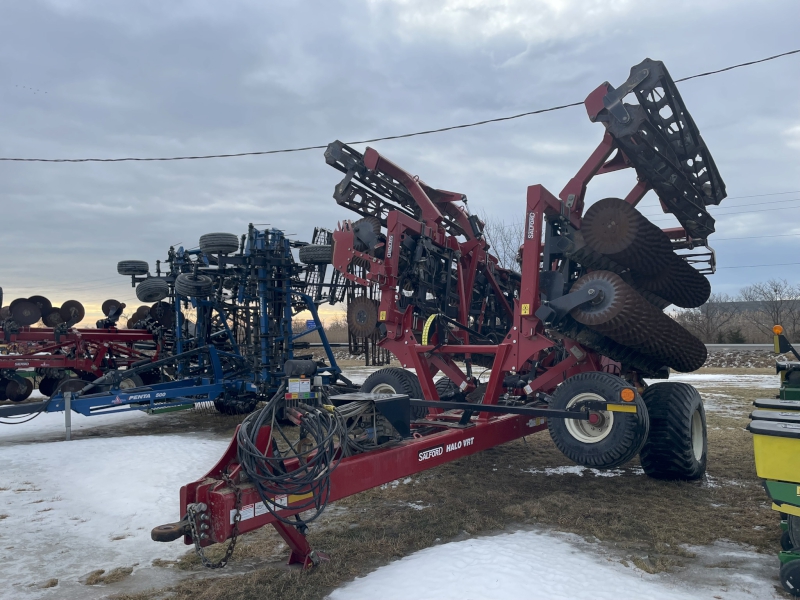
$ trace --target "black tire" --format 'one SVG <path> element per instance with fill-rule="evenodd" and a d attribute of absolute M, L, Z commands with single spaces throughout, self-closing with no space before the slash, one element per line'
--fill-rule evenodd
<path fill-rule="evenodd" d="M 125 260 L 118 262 L 117 268 L 118 274 L 127 276 L 132 275 L 140 276 L 145 275 L 149 272 L 149 265 L 146 261 L 136 260 Z"/>
<path fill-rule="evenodd" d="M 212 278 L 202 274 L 182 273 L 176 278 L 175 285 L 175 290 L 177 294 L 186 297 L 206 297 L 214 293 L 214 283 Z"/>
<path fill-rule="evenodd" d="M 794 547 L 791 541 L 790 535 L 788 531 L 783 531 L 780 539 L 780 543 L 782 551 L 791 551 Z"/>
<path fill-rule="evenodd" d="M 145 280 L 138 284 L 135 291 L 137 299 L 143 302 L 157 302 L 167 297 L 169 293 L 169 287 L 165 279 L 154 277 Z"/>
<path fill-rule="evenodd" d="M 8 400 L 6 392 L 6 388 L 9 382 L 7 378 L 0 377 L 0 401 L 4 401 Z"/>
<path fill-rule="evenodd" d="M 782 565 L 780 569 L 780 577 L 781 583 L 785 591 L 792 596 L 796 597 L 800 596 L 800 560 L 793 560 Z"/>
<path fill-rule="evenodd" d="M 199 242 L 200 250 L 205 254 L 227 254 L 235 252 L 239 249 L 239 239 L 237 235 L 228 233 L 209 233 L 201 236 Z"/>
<path fill-rule="evenodd" d="M 416 375 L 404 369 L 396 367 L 387 367 L 372 373 L 365 381 L 360 391 L 367 393 L 388 393 L 405 394 L 414 399 L 422 399 L 423 395 L 420 383 Z M 411 416 L 415 419 L 424 418 L 427 414 L 427 407 L 411 407 Z"/>
<path fill-rule="evenodd" d="M 214 400 L 214 407 L 219 413 L 227 415 L 237 415 L 248 414 L 254 411 L 259 401 L 258 396 L 237 396 L 235 397 L 224 397 Z"/>
<path fill-rule="evenodd" d="M 793 515 L 787 515 L 788 533 L 792 544 L 794 548 L 800 549 L 800 517 Z"/>
<path fill-rule="evenodd" d="M 601 421 L 594 423 L 573 419 L 548 419 L 548 427 L 551 437 L 558 448 L 567 458 L 580 465 L 600 469 L 611 469 L 625 464 L 638 453 L 647 437 L 649 421 L 644 401 L 634 389 L 635 396 L 633 402 L 637 409 L 637 413 L 611 412 L 605 411 L 592 413 Z M 569 378 L 556 389 L 549 406 L 554 409 L 563 410 L 590 400 L 620 402 L 620 392 L 625 388 L 631 389 L 630 385 L 620 377 L 602 372 L 580 373 Z"/>
<path fill-rule="evenodd" d="M 328 264 L 332 263 L 333 257 L 333 245 L 318 245 L 310 244 L 299 248 L 299 258 L 302 263 L 311 265 L 322 264 Z"/>
<path fill-rule="evenodd" d="M 128 389 L 140 387 L 144 385 L 142 378 L 139 374 L 124 375 L 123 371 L 123 378 L 120 384 L 120 389 Z"/>
<path fill-rule="evenodd" d="M 676 480 L 697 480 L 705 474 L 707 460 L 707 440 L 706 419 L 702 400 L 697 390 L 688 384 L 677 382 L 664 382 L 651 385 L 644 391 L 643 398 L 650 417 L 650 433 L 641 451 L 640 460 L 646 475 L 657 479 Z"/>
<path fill-rule="evenodd" d="M 447 377 L 443 377 L 435 383 L 435 387 L 439 396 L 439 399 L 443 401 L 454 402 L 463 402 L 467 400 L 465 395 L 454 382 Z"/>

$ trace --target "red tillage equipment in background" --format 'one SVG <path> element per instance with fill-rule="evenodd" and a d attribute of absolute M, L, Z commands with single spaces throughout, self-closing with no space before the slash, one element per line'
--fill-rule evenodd
<path fill-rule="evenodd" d="M 59 383 L 68 382 L 70 372 L 83 376 L 82 388 L 87 382 L 97 378 L 111 369 L 125 368 L 136 362 L 153 359 L 153 351 L 146 353 L 135 348 L 134 344 L 153 343 L 153 336 L 145 330 L 91 329 L 70 329 L 66 333 L 56 336 L 53 329 L 25 327 L 9 336 L 9 343 L 26 342 L 28 350 L 23 354 L 0 355 L 0 370 L 4 378 L 0 382 L 0 390 L 4 380 L 8 383 L 14 379 L 14 370 L 34 370 L 41 376 L 40 391 L 46 396 L 53 395 Z M 20 401 L 26 399 L 10 395 L 5 399 Z"/>
<path fill-rule="evenodd" d="M 21 402 L 29 397 L 33 389 L 32 378 L 21 376 L 18 371 L 27 372 L 34 371 L 39 380 L 39 390 L 45 396 L 51 396 L 59 392 L 76 391 L 111 370 L 126 368 L 138 362 L 158 359 L 158 345 L 149 331 L 136 329 L 120 330 L 115 327 L 125 305 L 110 299 L 102 305 L 107 318 L 97 322 L 97 329 L 79 329 L 72 326 L 84 318 L 86 312 L 79 302 L 72 300 L 53 311 L 45 298 L 37 296 L 27 300 L 14 300 L 0 322 L 0 342 L 8 352 L 0 355 L 0 401 Z M 31 327 L 39 318 L 49 318 L 55 327 Z M 7 416 L 0 407 L 0 416 Z M 130 381 L 131 385 L 142 383 L 138 381 Z M 39 299 L 40 305 L 30 301 Z M 40 309 L 41 301 L 47 303 Z"/>
<path fill-rule="evenodd" d="M 165 542 L 183 535 L 201 554 L 205 546 L 233 539 L 224 559 L 213 567 L 227 562 L 238 534 L 272 523 L 291 547 L 290 561 L 309 565 L 318 562 L 303 533 L 328 502 L 546 428 L 559 449 L 574 462 L 597 468 L 619 467 L 638 453 L 647 475 L 669 479 L 696 479 L 704 474 L 707 450 L 705 415 L 700 395 L 690 385 L 668 382 L 647 385 L 645 378 L 666 378 L 670 367 L 687 372 L 703 365 L 705 346 L 662 312 L 667 305 L 699 306 L 709 297 L 709 281 L 693 265 L 705 259 L 707 272 L 714 272 L 713 250 L 689 257 L 674 252 L 704 246 L 715 224 L 706 207 L 725 198 L 724 186 L 709 153 L 663 64 L 645 59 L 618 90 L 605 82 L 584 102 L 591 121 L 603 122 L 607 130 L 598 148 L 557 197 L 538 184 L 528 187 L 519 273 L 500 267 L 483 234 L 484 224 L 467 210 L 464 195 L 431 187 L 369 148 L 363 155 L 338 141 L 327 147 L 326 161 L 346 175 L 333 194 L 338 203 L 358 213 L 362 219 L 342 223 L 334 234 L 332 265 L 355 285 L 380 289 L 379 305 L 364 297 L 347 309 L 351 327 L 365 333 L 377 326 L 381 342 L 408 369 L 384 368 L 369 376 L 358 394 L 337 395 L 336 390 L 317 386 L 315 365 L 298 366 L 301 375 L 315 382 L 310 399 L 297 401 L 278 393 L 265 407 L 245 420 L 223 458 L 204 478 L 181 488 L 182 521 L 153 530 L 153 538 Z M 626 197 L 601 199 L 583 213 L 588 184 L 594 176 L 626 168 L 636 169 L 637 181 Z M 650 188 L 656 191 L 665 211 L 674 214 L 683 227 L 662 232 L 634 208 Z M 298 441 L 289 441 L 276 421 L 278 414 L 300 425 Z M 488 384 L 475 377 L 474 367 L 491 368 Z M 628 93 L 636 94 L 639 105 L 622 103 Z"/>

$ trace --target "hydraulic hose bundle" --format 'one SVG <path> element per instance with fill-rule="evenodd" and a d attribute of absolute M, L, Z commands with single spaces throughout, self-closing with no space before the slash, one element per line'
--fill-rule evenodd
<path fill-rule="evenodd" d="M 336 407 L 335 412 L 339 417 L 343 427 L 340 437 L 344 457 L 378 449 L 402 439 L 380 415 L 373 401 L 352 401 Z M 387 425 L 381 427 L 382 422 Z"/>
<path fill-rule="evenodd" d="M 282 400 L 285 389 L 284 383 L 269 402 L 261 409 L 249 415 L 243 422 L 237 434 L 238 450 L 238 460 L 257 490 L 268 511 L 280 521 L 292 525 L 304 525 L 313 521 L 324 511 L 330 492 L 330 476 L 342 457 L 337 455 L 336 438 L 342 427 L 341 419 L 336 413 L 302 404 L 301 436 L 297 442 L 290 441 L 279 424 L 277 418 L 278 403 Z M 298 515 L 290 520 L 277 514 L 289 501 L 293 507 L 315 512 L 301 519 Z M 265 426 L 270 426 L 270 438 L 264 453 L 255 445 L 259 431 Z M 289 448 L 282 452 L 278 447 L 278 438 Z"/>
<path fill-rule="evenodd" d="M 243 422 L 237 434 L 238 450 L 238 461 L 253 483 L 266 507 L 278 520 L 291 525 L 304 525 L 313 521 L 324 511 L 330 492 L 330 476 L 342 458 L 378 449 L 403 439 L 377 410 L 374 402 L 368 400 L 350 401 L 335 407 L 327 403 L 327 396 L 323 391 L 323 403 L 320 407 L 300 404 L 296 407 L 282 407 L 292 419 L 298 421 L 300 433 L 296 441 L 290 440 L 281 426 L 278 417 L 286 387 L 284 383 L 264 408 L 249 415 Z M 298 515 L 289 520 L 276 514 L 290 502 L 293 508 L 315 512 L 301 519 Z M 258 434 L 266 426 L 270 426 L 270 436 L 264 453 L 257 446 Z"/>

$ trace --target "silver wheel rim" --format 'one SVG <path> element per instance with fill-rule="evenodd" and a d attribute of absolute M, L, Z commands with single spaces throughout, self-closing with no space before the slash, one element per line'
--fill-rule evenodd
<path fill-rule="evenodd" d="M 379 383 L 370 390 L 370 393 L 391 394 L 395 394 L 397 393 L 394 387 L 387 383 Z"/>
<path fill-rule="evenodd" d="M 599 423 L 593 424 L 587 420 L 565 419 L 565 423 L 567 430 L 571 436 L 580 442 L 587 444 L 594 444 L 598 443 L 607 437 L 610 433 L 613 427 L 614 417 L 613 413 L 609 411 L 591 411 L 590 414 L 596 414 L 600 419 Z M 583 393 L 575 396 L 567 404 L 566 409 L 569 409 L 577 404 L 589 401 L 593 401 L 606 402 L 605 398 L 595 393 Z"/>
<path fill-rule="evenodd" d="M 702 460 L 704 445 L 704 440 L 702 420 L 699 408 L 692 414 L 691 428 L 692 448 L 695 459 L 698 461 Z"/>
<path fill-rule="evenodd" d="M 133 379 L 129 378 L 125 378 L 127 379 L 123 379 L 120 383 L 120 389 L 123 390 L 131 389 L 137 387 L 136 383 Z"/>

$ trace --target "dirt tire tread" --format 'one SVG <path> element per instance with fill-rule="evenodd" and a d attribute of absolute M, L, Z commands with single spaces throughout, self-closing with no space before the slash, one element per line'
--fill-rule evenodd
<path fill-rule="evenodd" d="M 182 273 L 175 279 L 175 291 L 178 295 L 188 297 L 206 297 L 210 295 L 214 292 L 214 283 L 212 278 L 203 274 L 194 275 L 190 273 Z"/>
<path fill-rule="evenodd" d="M 333 245 L 322 245 L 310 244 L 299 248 L 299 258 L 302 263 L 311 265 L 324 264 L 330 264 L 333 260 Z"/>
<path fill-rule="evenodd" d="M 229 254 L 235 252 L 239 249 L 239 238 L 236 234 L 217 232 L 202 235 L 199 240 L 199 246 L 201 251 L 205 254 Z"/>
<path fill-rule="evenodd" d="M 787 531 L 789 535 L 790 540 L 794 548 L 800 549 L 800 517 L 793 515 L 787 515 L 788 530 Z"/>
<path fill-rule="evenodd" d="M 118 274 L 127 276 L 132 275 L 146 275 L 149 271 L 149 264 L 147 261 L 137 260 L 124 260 L 118 262 L 117 267 Z"/>
<path fill-rule="evenodd" d="M 372 373 L 365 381 L 361 389 L 365 392 L 369 392 L 373 389 L 380 383 L 384 383 L 390 385 L 398 394 L 406 394 L 413 399 L 419 399 L 423 398 L 423 394 L 419 380 L 416 375 L 402 368 L 396 367 L 386 367 Z M 427 413 L 427 408 L 423 407 L 411 407 L 411 418 L 424 418 Z"/>
<path fill-rule="evenodd" d="M 647 475 L 654 478 L 672 480 L 695 480 L 701 478 L 705 472 L 707 456 L 707 441 L 704 441 L 703 457 L 699 460 L 695 458 L 692 446 L 691 422 L 694 413 L 699 406 L 704 429 L 706 421 L 701 397 L 695 388 L 687 384 L 679 382 L 664 382 L 649 386 L 642 395 L 649 414 L 651 424 L 650 433 L 640 453 L 641 464 Z"/>
<path fill-rule="evenodd" d="M 167 297 L 169 293 L 169 286 L 165 279 L 154 277 L 145 280 L 138 284 L 135 291 L 137 299 L 142 302 L 157 302 Z"/>
<path fill-rule="evenodd" d="M 237 415 L 248 414 L 254 411 L 259 401 L 257 396 L 252 397 L 238 398 L 226 398 L 214 400 L 214 408 L 220 413 L 226 415 Z"/>
<path fill-rule="evenodd" d="M 638 413 L 616 413 L 614 418 L 625 424 L 621 439 L 612 447 L 602 441 L 595 450 L 605 447 L 602 451 L 588 452 L 568 433 L 563 419 L 548 419 L 548 429 L 557 448 L 568 458 L 576 463 L 590 468 L 607 469 L 618 467 L 628 462 L 639 452 L 648 435 L 649 422 L 642 398 L 637 393 L 635 401 Z M 608 399 L 611 394 L 618 398 L 618 391 L 623 387 L 628 387 L 628 383 L 616 376 L 600 372 L 587 372 L 570 377 L 556 389 L 550 404 L 551 408 L 564 409 L 571 398 L 583 391 L 592 391 Z M 588 390 L 572 390 L 583 387 L 585 382 L 593 387 Z M 605 388 L 606 395 L 600 393 Z M 622 421 L 628 417 L 631 421 Z"/>

